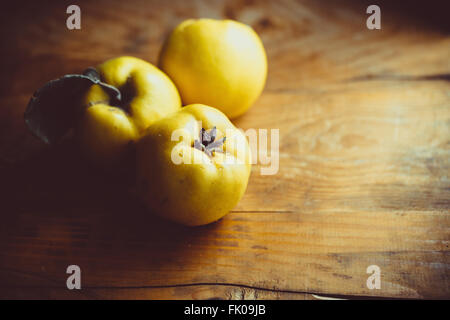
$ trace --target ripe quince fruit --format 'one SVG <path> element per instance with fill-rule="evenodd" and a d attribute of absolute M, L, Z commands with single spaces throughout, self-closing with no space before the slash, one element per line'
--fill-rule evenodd
<path fill-rule="evenodd" d="M 181 108 L 181 99 L 175 86 L 168 76 L 156 67 L 146 61 L 133 57 L 124 56 L 109 60 L 99 65 L 96 70 L 100 76 L 102 82 L 117 88 L 121 94 L 121 100 L 114 102 L 110 94 L 101 86 L 97 84 L 92 85 L 85 95 L 82 103 L 87 107 L 75 129 L 75 135 L 78 139 L 82 151 L 92 162 L 107 168 L 113 168 L 127 159 L 131 153 L 129 149 L 140 137 L 146 128 L 154 122 Z"/>
<path fill-rule="evenodd" d="M 137 142 L 137 187 L 139 196 L 151 211 L 175 222 L 190 226 L 204 225 L 216 221 L 228 213 L 241 199 L 246 189 L 251 171 L 251 156 L 249 146 L 246 138 L 242 131 L 236 128 L 222 112 L 209 106 L 198 104 L 193 104 L 185 107 L 172 115 L 155 122 L 146 130 L 145 135 Z"/>
<path fill-rule="evenodd" d="M 221 110 L 230 118 L 235 118 L 243 114 L 255 101 L 261 93 L 265 84 L 267 73 L 267 58 L 262 42 L 256 33 L 251 27 L 233 20 L 191 19 L 183 22 L 175 28 L 166 41 L 160 54 L 159 61 L 159 67 L 168 74 L 179 90 L 184 105 L 198 103 L 212 106 Z"/>

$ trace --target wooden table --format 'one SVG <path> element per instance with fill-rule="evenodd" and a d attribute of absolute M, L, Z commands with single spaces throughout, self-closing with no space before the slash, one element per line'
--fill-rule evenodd
<path fill-rule="evenodd" d="M 194 1 L 102 1 L 78 1 L 82 12 L 82 30 L 69 31 L 65 26 L 67 2 L 17 2 L 2 9 L 0 136 L 0 298 L 13 298 L 250 299 L 310 299 L 324 297 L 450 298 L 449 219 L 450 197 L 450 42 L 448 25 L 442 22 L 442 10 L 436 6 L 405 8 L 381 1 L 382 30 L 366 29 L 366 3 L 362 1 Z M 164 37 L 178 22 L 191 17 L 233 18 L 253 26 L 263 40 L 269 59 L 268 82 L 262 95 L 249 112 L 234 122 L 240 128 L 280 129 L 280 165 L 277 175 L 260 175 L 260 164 L 254 166 L 246 194 L 237 207 L 219 222 L 199 228 L 184 228 L 158 219 L 145 210 L 136 199 L 132 184 L 99 173 L 82 161 L 70 140 L 55 148 L 48 148 L 32 137 L 25 128 L 22 116 L 30 95 L 49 79 L 76 72 L 114 56 L 133 55 L 155 63 Z M 82 289 L 70 291 L 66 288 L 66 268 L 74 263 L 82 269 Z M 375 264 L 381 269 L 381 289 L 368 289 L 366 268 Z"/>

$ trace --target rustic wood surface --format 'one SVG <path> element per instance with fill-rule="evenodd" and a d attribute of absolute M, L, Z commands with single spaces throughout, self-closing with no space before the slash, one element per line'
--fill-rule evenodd
<path fill-rule="evenodd" d="M 361 1 L 130 1 L 102 1 L 78 1 L 82 11 L 82 30 L 68 31 L 65 26 L 67 2 L 15 1 L 14 7 L 5 7 L 1 18 L 0 155 L 0 298 L 127 299 L 314 299 L 318 296 L 414 298 L 450 298 L 449 219 L 450 197 L 450 39 L 447 25 L 429 18 L 431 13 L 420 9 L 411 12 L 382 2 L 382 30 L 369 31 L 365 26 L 367 2 Z M 35 139 L 25 129 L 22 115 L 32 92 L 47 81 L 67 73 L 73 73 L 112 57 L 127 54 L 155 62 L 164 37 L 178 22 L 191 17 L 231 18 L 250 24 L 260 34 L 267 51 L 269 62 L 268 82 L 262 96 L 250 110 L 234 123 L 241 128 L 280 129 L 280 167 L 276 176 L 260 175 L 260 165 L 254 165 L 246 194 L 235 210 L 217 223 L 198 228 L 184 228 L 161 220 L 148 213 L 136 199 L 132 184 L 98 172 L 82 162 L 70 140 L 52 150 Z M 82 291 L 66 290 L 66 267 L 73 263 L 82 268 Z M 381 270 L 381 289 L 369 290 L 366 286 L 366 267 L 377 264 Z"/>

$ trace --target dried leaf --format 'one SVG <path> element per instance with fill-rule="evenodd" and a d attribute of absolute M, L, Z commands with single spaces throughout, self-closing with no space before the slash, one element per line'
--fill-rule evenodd
<path fill-rule="evenodd" d="M 84 75 L 73 74 L 67 75 L 49 82 L 35 92 L 29 102 L 24 115 L 25 122 L 29 130 L 38 138 L 48 144 L 53 144 L 59 142 L 70 129 L 73 128 L 83 109 L 81 102 L 82 97 L 93 84 L 101 85 L 104 90 L 110 95 L 112 99 L 120 101 L 121 98 L 119 89 L 101 82 L 100 76 L 95 69 L 89 68 Z"/>
<path fill-rule="evenodd" d="M 99 82 L 101 81 L 101 77 L 97 70 L 95 68 L 91 67 L 89 67 L 83 72 L 83 76 L 84 75 L 90 78 L 95 82 Z"/>

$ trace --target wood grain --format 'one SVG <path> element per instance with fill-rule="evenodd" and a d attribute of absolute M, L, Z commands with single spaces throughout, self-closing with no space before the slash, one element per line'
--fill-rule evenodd
<path fill-rule="evenodd" d="M 3 45 L 0 50 L 0 67 L 10 76 L 0 81 L 0 191 L 2 195 L 0 234 L 0 298 L 91 299 L 314 299 L 313 294 L 348 297 L 449 298 L 450 118 L 449 62 L 450 42 L 446 26 L 406 15 L 381 1 L 383 30 L 371 31 L 365 28 L 365 2 L 349 1 L 324 3 L 309 1 L 135 1 L 82 1 L 82 30 L 70 31 L 65 28 L 67 2 L 19 2 L 7 9 L 0 29 Z M 147 212 L 136 199 L 132 179 L 107 176 L 84 163 L 70 140 L 55 148 L 44 147 L 27 132 L 22 119 L 23 111 L 33 91 L 47 81 L 63 74 L 77 72 L 111 57 L 128 54 L 155 62 L 163 39 L 173 26 L 188 17 L 232 18 L 250 24 L 261 36 L 269 58 L 269 78 L 263 94 L 250 111 L 234 122 L 240 128 L 280 129 L 280 164 L 278 174 L 271 176 L 260 175 L 261 164 L 254 165 L 247 193 L 234 211 L 215 224 L 197 228 L 186 228 L 163 221 Z M 74 292 L 65 289 L 66 266 L 78 264 L 82 270 L 82 291 Z M 378 264 L 382 273 L 381 290 L 369 290 L 366 286 L 366 267 Z"/>

